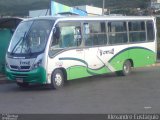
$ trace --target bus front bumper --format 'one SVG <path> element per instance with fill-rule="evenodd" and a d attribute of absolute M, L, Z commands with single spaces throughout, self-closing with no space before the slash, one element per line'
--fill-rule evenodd
<path fill-rule="evenodd" d="M 9 80 L 17 82 L 21 82 L 34 83 L 45 84 L 47 82 L 46 71 L 43 67 L 39 67 L 39 68 L 32 70 L 28 72 L 27 72 L 11 71 L 10 69 L 6 68 L 6 75 Z"/>

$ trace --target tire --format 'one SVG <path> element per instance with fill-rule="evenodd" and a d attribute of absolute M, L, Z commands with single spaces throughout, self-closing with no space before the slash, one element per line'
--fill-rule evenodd
<path fill-rule="evenodd" d="M 128 60 L 126 60 L 123 65 L 123 66 L 122 70 L 117 72 L 117 75 L 122 76 L 126 76 L 130 74 L 131 72 L 131 62 Z"/>
<path fill-rule="evenodd" d="M 28 88 L 29 87 L 29 83 L 21 83 L 17 82 L 17 85 L 22 88 Z"/>
<path fill-rule="evenodd" d="M 59 69 L 55 70 L 52 74 L 51 79 L 51 88 L 55 89 L 59 89 L 63 87 L 64 86 L 64 82 L 65 80 L 63 72 Z"/>

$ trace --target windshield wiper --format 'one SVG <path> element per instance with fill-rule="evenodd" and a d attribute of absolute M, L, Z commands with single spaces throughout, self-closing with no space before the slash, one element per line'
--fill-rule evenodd
<path fill-rule="evenodd" d="M 21 37 L 15 46 L 14 46 L 14 48 L 12 49 L 11 54 L 13 54 L 14 53 L 14 51 L 17 51 L 17 50 L 19 47 L 17 49 L 16 48 L 19 43 L 21 42 L 21 40 L 23 40 L 24 39 L 24 37 Z M 15 49 L 16 49 L 16 50 Z"/>
<path fill-rule="evenodd" d="M 13 54 L 15 50 L 16 49 L 16 52 L 19 47 L 17 49 L 16 48 L 17 46 L 22 40 L 24 40 L 25 37 L 27 33 L 26 31 L 24 34 L 24 37 L 21 37 L 14 47 L 11 52 L 11 54 Z"/>
<path fill-rule="evenodd" d="M 28 48 L 28 52 L 31 57 L 32 51 L 31 53 L 31 48 L 29 44 L 29 41 L 26 41 Z"/>

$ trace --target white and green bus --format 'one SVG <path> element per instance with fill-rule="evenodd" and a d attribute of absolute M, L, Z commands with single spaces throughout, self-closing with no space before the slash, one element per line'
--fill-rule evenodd
<path fill-rule="evenodd" d="M 156 18 L 148 16 L 136 17 L 138 16 L 132 17 L 122 16 L 114 17 L 109 16 L 103 17 L 77 17 L 42 17 L 25 20 L 20 23 L 13 36 L 9 46 L 8 51 L 6 55 L 6 72 L 8 79 L 16 82 L 19 86 L 24 87 L 34 83 L 46 84 L 50 84 L 54 88 L 61 88 L 67 80 L 72 80 L 85 77 L 113 72 L 115 72 L 119 75 L 127 75 L 131 72 L 131 68 L 141 67 L 150 65 L 156 63 L 156 54 L 157 50 L 156 43 L 157 45 L 156 34 Z"/>

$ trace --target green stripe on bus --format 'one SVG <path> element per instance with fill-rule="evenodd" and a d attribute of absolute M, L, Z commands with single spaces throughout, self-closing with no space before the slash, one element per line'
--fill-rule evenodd
<path fill-rule="evenodd" d="M 43 84 L 47 82 L 46 70 L 42 67 L 40 67 L 38 68 L 28 72 L 24 72 L 12 71 L 7 68 L 6 69 L 6 74 L 9 80 L 14 81 L 16 81 L 16 78 L 20 78 L 18 77 L 21 76 L 23 77 L 19 77 L 22 78 L 24 82 L 33 83 L 38 83 Z"/>
<path fill-rule="evenodd" d="M 127 59 L 132 60 L 133 62 L 133 67 L 140 67 L 150 65 L 155 63 L 156 59 L 156 53 L 153 52 L 153 51 L 143 48 L 139 47 L 135 47 L 133 48 L 129 48 L 122 51 L 115 55 L 109 62 L 117 71 L 122 70 L 123 64 Z"/>
<path fill-rule="evenodd" d="M 148 49 L 141 47 L 131 47 L 126 49 L 125 49 L 121 51 L 112 57 L 109 61 L 109 62 L 113 68 L 115 68 L 116 71 L 122 70 L 124 62 L 129 59 L 133 61 L 133 67 L 140 67 L 152 64 L 154 64 L 156 60 L 156 53 Z M 88 67 L 88 63 L 85 61 L 81 59 L 69 57 L 64 57 L 66 58 L 59 58 L 59 60 L 73 60 L 78 61 L 82 63 L 87 66 L 72 66 L 67 69 L 67 73 L 69 73 L 68 77 L 68 81 L 69 80 L 80 78 L 96 75 L 101 74 L 109 73 L 111 72 L 107 66 L 103 66 L 99 68 L 95 69 L 92 69 Z"/>
<path fill-rule="evenodd" d="M 95 69 L 95 70 L 88 68 L 84 66 L 71 66 L 73 67 L 69 67 L 67 70 L 67 73 L 69 73 L 68 78 L 68 80 L 73 80 L 74 79 L 86 77 L 96 75 L 108 73 L 110 72 L 110 70 L 104 66 L 99 69 Z"/>

